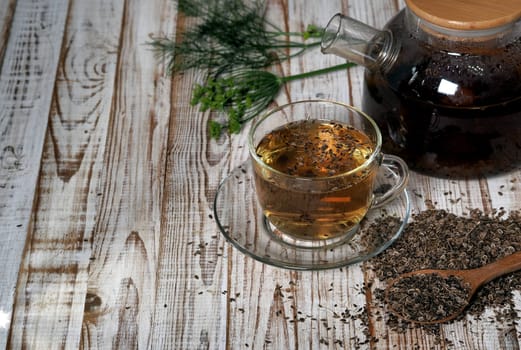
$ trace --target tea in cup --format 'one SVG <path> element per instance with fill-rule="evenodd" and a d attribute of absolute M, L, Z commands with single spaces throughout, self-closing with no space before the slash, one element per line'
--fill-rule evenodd
<path fill-rule="evenodd" d="M 321 100 L 306 100 L 288 104 L 275 109 L 255 120 L 249 134 L 249 149 L 254 171 L 255 187 L 258 201 L 263 210 L 268 231 L 289 244 L 304 247 L 323 247 L 345 241 L 357 232 L 361 221 L 370 209 L 386 204 L 404 191 L 408 177 L 407 164 L 398 157 L 381 153 L 381 134 L 376 124 L 370 117 L 353 107 L 337 102 Z M 384 191 L 374 192 L 376 178 L 381 167 L 386 167 L 397 173 L 397 181 Z"/>

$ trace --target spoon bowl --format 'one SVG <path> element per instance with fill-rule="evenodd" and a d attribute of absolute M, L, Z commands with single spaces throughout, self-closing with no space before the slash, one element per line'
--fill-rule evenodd
<path fill-rule="evenodd" d="M 403 274 L 392 280 L 385 290 L 385 300 L 391 312 L 397 316 L 410 322 L 422 324 L 429 324 L 442 323 L 455 319 L 466 308 L 472 297 L 481 286 L 505 274 L 513 272 L 521 269 L 521 251 L 520 251 L 479 268 L 463 270 L 450 270 L 428 269 L 414 271 Z M 459 300 L 458 307 L 453 308 L 449 314 L 443 316 L 430 318 L 426 320 L 422 319 L 413 319 L 412 317 L 405 315 L 394 307 L 392 301 L 392 293 L 396 293 L 397 286 L 411 278 L 418 277 L 428 276 L 433 275 L 439 278 L 447 279 L 451 278 L 461 282 L 461 287 L 465 292 L 463 300 Z M 429 294 L 431 291 L 427 289 L 412 288 L 405 291 L 405 293 L 412 291 L 417 296 L 424 293 L 426 300 L 433 305 L 440 305 L 442 295 L 439 295 L 440 299 L 436 300 L 436 298 Z"/>

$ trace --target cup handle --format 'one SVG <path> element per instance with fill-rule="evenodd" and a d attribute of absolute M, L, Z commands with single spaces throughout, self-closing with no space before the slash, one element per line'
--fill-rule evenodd
<path fill-rule="evenodd" d="M 391 185 L 384 191 L 375 191 L 373 195 L 373 199 L 371 204 L 371 208 L 378 208 L 388 203 L 400 195 L 405 188 L 407 184 L 409 176 L 409 172 L 408 167 L 404 160 L 399 157 L 393 155 L 383 154 L 381 165 L 379 171 L 385 170 L 387 172 L 392 174 L 392 177 L 386 177 L 387 181 L 395 179 L 395 184 L 390 184 L 386 181 L 386 185 Z"/>

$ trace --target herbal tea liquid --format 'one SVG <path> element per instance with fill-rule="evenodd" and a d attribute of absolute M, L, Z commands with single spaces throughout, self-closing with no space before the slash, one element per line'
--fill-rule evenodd
<path fill-rule="evenodd" d="M 356 226 L 366 213 L 371 202 L 374 178 L 378 165 L 375 161 L 368 167 L 349 175 L 341 175 L 362 165 L 374 153 L 374 145 L 367 135 L 358 130 L 344 124 L 325 122 L 318 120 L 305 120 L 287 124 L 266 135 L 258 144 L 256 152 L 265 164 L 289 176 L 303 177 L 297 186 L 293 181 L 291 187 L 278 177 L 273 175 L 270 170 L 255 164 L 255 178 L 258 198 L 264 209 L 264 213 L 271 223 L 283 232 L 303 240 L 327 240 L 344 235 Z"/>

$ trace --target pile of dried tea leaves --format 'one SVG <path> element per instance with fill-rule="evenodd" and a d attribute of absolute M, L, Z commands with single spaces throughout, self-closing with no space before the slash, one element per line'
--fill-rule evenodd
<path fill-rule="evenodd" d="M 415 214 L 400 238 L 382 253 L 369 261 L 366 265 L 373 270 L 377 279 L 386 283 L 401 274 L 420 269 L 466 269 L 477 268 L 520 250 L 521 252 L 521 213 L 513 212 L 508 215 L 502 211 L 490 216 L 485 215 L 480 211 L 474 210 L 466 217 L 459 216 L 440 209 L 430 209 Z M 512 297 L 512 291 L 521 289 L 521 271 L 501 277 L 483 286 L 474 297 L 466 311 L 460 318 L 467 314 L 480 317 L 486 308 L 493 308 L 498 322 L 511 323 L 516 317 Z M 366 228 L 367 239 L 377 239 L 379 227 L 383 224 L 396 224 L 396 220 L 390 217 L 384 217 L 379 224 Z M 388 326 L 396 331 L 404 330 L 412 326 L 392 315 L 388 315 L 387 320 Z M 375 291 L 377 301 L 384 304 L 384 292 L 380 289 Z"/>

